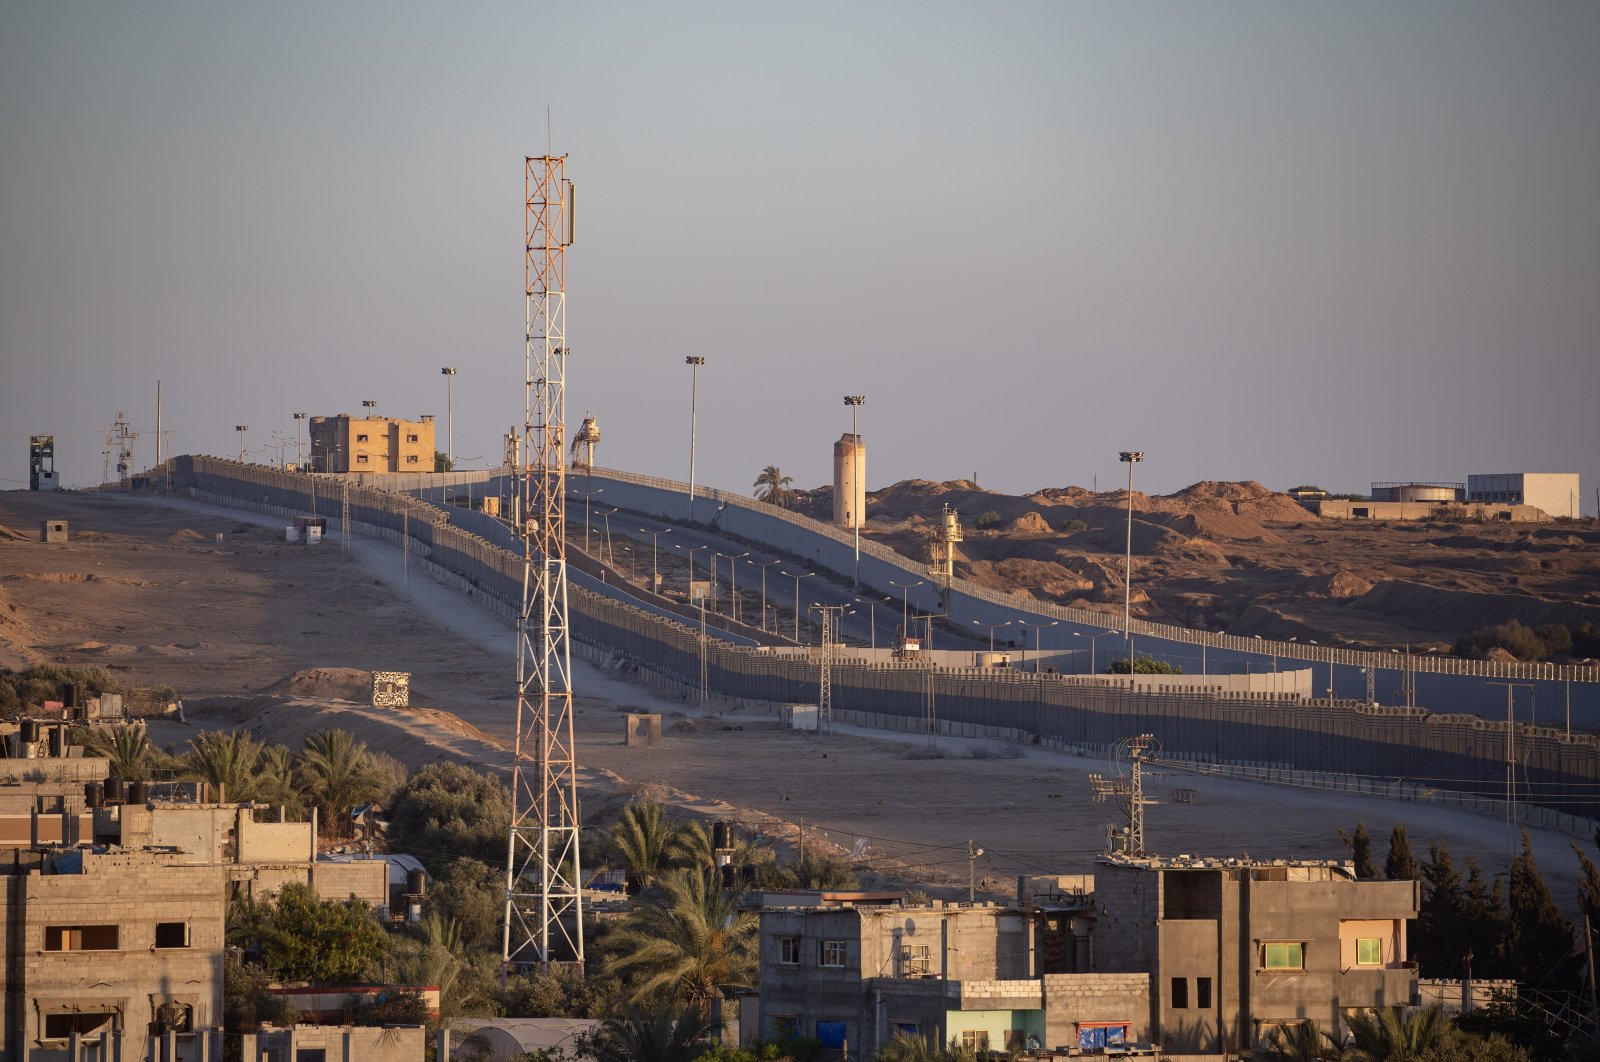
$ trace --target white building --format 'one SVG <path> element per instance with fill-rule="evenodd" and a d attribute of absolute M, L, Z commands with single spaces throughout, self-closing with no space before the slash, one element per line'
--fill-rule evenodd
<path fill-rule="evenodd" d="M 1520 504 L 1537 507 L 1551 517 L 1576 517 L 1580 515 L 1581 490 L 1578 473 L 1523 473 L 1468 475 L 1467 500 L 1471 502 Z"/>

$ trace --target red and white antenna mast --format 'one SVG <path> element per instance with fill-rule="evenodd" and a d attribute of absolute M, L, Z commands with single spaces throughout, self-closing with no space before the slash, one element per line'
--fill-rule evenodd
<path fill-rule="evenodd" d="M 564 435 L 565 413 L 565 249 L 572 242 L 573 186 L 565 177 L 565 155 L 525 158 L 525 291 L 526 295 L 525 390 L 519 523 L 523 537 L 524 559 L 521 607 L 518 618 L 517 709 L 507 867 L 503 968 L 573 964 L 581 974 L 584 962 L 579 816 L 574 749 L 565 539 L 566 535 Z"/>

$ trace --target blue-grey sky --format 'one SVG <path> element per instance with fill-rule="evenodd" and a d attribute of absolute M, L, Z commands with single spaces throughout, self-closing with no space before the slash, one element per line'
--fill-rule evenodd
<path fill-rule="evenodd" d="M 1413 3 L 343 4 L 10 3 L 0 10 L 0 488 L 26 481 L 26 435 L 53 431 L 69 484 L 98 481 L 104 428 L 121 408 L 141 431 L 140 462 L 152 459 L 157 378 L 177 452 L 236 453 L 239 422 L 259 460 L 274 431 L 292 440 L 292 412 L 360 411 L 446 416 L 442 365 L 455 365 L 456 454 L 490 463 L 522 409 L 522 157 L 546 150 L 546 114 L 580 193 L 577 240 L 568 257 L 569 415 L 600 417 L 601 464 L 687 478 L 690 353 L 708 359 L 700 376 L 699 481 L 742 490 L 771 462 L 808 487 L 828 480 L 832 441 L 851 424 L 841 395 L 861 392 L 870 484 L 964 477 L 1007 491 L 1119 481 L 1118 449 L 1144 449 L 1137 485 L 1164 493 L 1205 478 L 1363 490 L 1372 479 L 1462 479 L 1477 471 L 1581 471 L 1590 512 L 1600 475 L 1593 416 L 1600 362 L 1600 4 Z"/>

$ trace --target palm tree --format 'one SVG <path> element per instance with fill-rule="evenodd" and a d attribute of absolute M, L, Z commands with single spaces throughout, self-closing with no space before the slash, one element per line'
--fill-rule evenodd
<path fill-rule="evenodd" d="M 204 731 L 189 741 L 190 750 L 183 758 L 185 773 L 208 783 L 219 802 L 231 799 L 237 802 L 252 800 L 257 765 L 263 746 L 254 740 L 248 731 Z"/>
<path fill-rule="evenodd" d="M 610 857 L 621 866 L 640 889 L 647 888 L 674 863 L 679 854 L 679 831 L 666 816 L 664 806 L 656 801 L 639 801 L 627 805 L 609 836 Z"/>
<path fill-rule="evenodd" d="M 621 1015 L 606 1019 L 583 1043 L 583 1052 L 596 1062 L 691 1062 L 709 1050 L 711 1034 L 720 1028 L 720 1024 L 692 1006 L 680 1013 L 668 1007 L 649 1010 L 632 1006 Z"/>
<path fill-rule="evenodd" d="M 1321 1029 L 1315 1021 L 1306 1021 L 1285 1029 L 1282 1035 L 1272 1046 L 1273 1056 L 1298 1062 L 1312 1062 L 1316 1060 L 1337 1059 L 1341 1055 L 1331 1036 Z"/>
<path fill-rule="evenodd" d="M 756 489 L 755 494 L 759 499 L 781 507 L 786 507 L 791 497 L 790 487 L 794 478 L 782 474 L 776 465 L 767 465 L 753 485 Z"/>
<path fill-rule="evenodd" d="M 742 890 L 719 888 L 712 875 L 690 870 L 677 870 L 660 878 L 661 900 L 641 906 L 608 939 L 620 957 L 611 965 L 614 973 L 634 972 L 638 976 L 631 999 L 638 1004 L 668 991 L 708 1016 L 714 1001 L 730 990 L 753 987 L 756 981 L 758 916 L 752 911 L 741 909 Z"/>
<path fill-rule="evenodd" d="M 1434 1005 L 1420 1011 L 1407 1013 L 1400 1007 L 1379 1008 L 1369 1014 L 1355 1015 L 1348 1019 L 1354 1044 L 1342 1057 L 1359 1062 L 1413 1062 L 1444 1037 L 1450 1026 L 1441 1006 Z"/>
<path fill-rule="evenodd" d="M 375 797 L 381 789 L 382 781 L 365 746 L 345 730 L 330 730 L 316 732 L 306 738 L 304 748 L 297 761 L 297 773 L 303 790 L 324 820 L 325 826 L 333 836 L 344 836 L 349 826 L 349 813 L 354 806 Z"/>
<path fill-rule="evenodd" d="M 127 782 L 147 780 L 159 756 L 158 750 L 150 743 L 144 723 L 137 723 L 132 725 L 91 727 L 82 737 L 81 744 L 93 754 L 109 760 L 109 777 Z"/>
<path fill-rule="evenodd" d="M 296 774 L 293 755 L 287 747 L 280 745 L 262 747 L 257 759 L 251 785 L 253 797 L 256 801 L 281 808 L 286 819 L 300 820 L 305 813 L 306 801 Z"/>

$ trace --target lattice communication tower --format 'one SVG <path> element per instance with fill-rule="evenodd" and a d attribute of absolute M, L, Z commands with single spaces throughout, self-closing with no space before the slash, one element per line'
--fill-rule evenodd
<path fill-rule="evenodd" d="M 567 592 L 564 447 L 566 338 L 564 249 L 572 242 L 573 190 L 565 175 L 565 156 L 525 157 L 525 390 L 519 523 L 523 534 L 524 567 L 521 606 L 518 619 L 517 715 L 507 867 L 503 968 L 571 964 L 582 974 L 584 960 L 578 806 L 574 749 Z"/>

